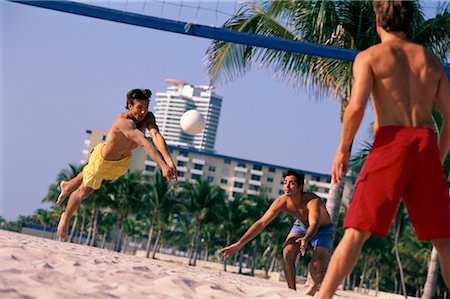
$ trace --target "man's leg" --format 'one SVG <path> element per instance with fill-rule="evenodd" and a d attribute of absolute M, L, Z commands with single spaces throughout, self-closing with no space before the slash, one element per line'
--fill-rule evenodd
<path fill-rule="evenodd" d="M 65 210 L 62 214 L 58 226 L 58 234 L 59 240 L 63 241 L 67 238 L 68 232 L 68 228 L 70 220 L 72 215 L 78 208 L 82 201 L 95 191 L 95 190 L 89 187 L 85 187 L 82 183 L 70 196 Z"/>
<path fill-rule="evenodd" d="M 60 205 L 71 192 L 80 186 L 83 180 L 83 174 L 81 171 L 78 175 L 69 181 L 61 181 L 60 186 L 61 192 L 57 200 L 57 204 Z"/>
<path fill-rule="evenodd" d="M 321 299 L 332 298 L 339 285 L 347 275 L 351 272 L 355 265 L 364 243 L 370 236 L 370 232 L 349 228 L 345 232 L 343 237 L 332 256 L 317 298 Z"/>
<path fill-rule="evenodd" d="M 296 290 L 296 275 L 295 262 L 296 258 L 300 251 L 300 244 L 295 242 L 296 239 L 301 237 L 298 234 L 289 234 L 285 243 L 285 247 L 283 249 L 283 268 L 288 286 L 291 289 Z"/>
<path fill-rule="evenodd" d="M 319 286 L 322 276 L 322 271 L 324 263 L 327 258 L 329 253 L 329 249 L 324 247 L 314 247 L 313 255 L 308 267 L 309 268 L 309 272 L 313 281 L 312 283 L 304 293 L 307 295 L 314 296 Z"/>
<path fill-rule="evenodd" d="M 447 239 L 436 239 L 432 240 L 432 242 L 438 253 L 440 262 L 441 270 L 442 275 L 446 284 L 449 289 L 450 287 L 450 238 L 445 238 Z"/>

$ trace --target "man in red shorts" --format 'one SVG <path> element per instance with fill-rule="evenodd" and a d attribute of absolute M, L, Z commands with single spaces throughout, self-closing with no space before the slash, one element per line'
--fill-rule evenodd
<path fill-rule="evenodd" d="M 444 160 L 450 147 L 450 86 L 443 67 L 436 57 L 424 48 L 408 41 L 406 36 L 414 11 L 414 3 L 410 1 L 392 1 L 383 0 L 374 2 L 377 32 L 382 42 L 358 54 L 353 65 L 354 80 L 350 103 L 345 111 L 341 139 L 333 163 L 332 172 L 333 182 L 339 182 L 341 173 L 346 173 L 349 157 L 349 147 L 360 125 L 369 96 L 371 96 L 375 117 L 375 142 L 356 184 L 353 198 L 344 221 L 345 234 L 332 257 L 317 298 L 332 298 L 338 286 L 354 267 L 364 243 L 372 234 L 386 236 L 401 199 L 404 201 L 419 240 L 431 240 L 438 252 L 441 263 L 442 274 L 447 285 L 450 286 L 450 203 L 448 189 L 442 166 Z M 444 118 L 444 123 L 437 141 L 433 130 L 434 126 L 431 114 L 434 103 Z"/>

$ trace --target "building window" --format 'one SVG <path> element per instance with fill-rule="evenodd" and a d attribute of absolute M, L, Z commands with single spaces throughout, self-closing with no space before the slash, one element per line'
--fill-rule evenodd
<path fill-rule="evenodd" d="M 261 177 L 262 176 L 256 175 L 252 175 L 251 178 L 251 180 L 258 181 L 260 181 Z"/>
<path fill-rule="evenodd" d="M 107 136 L 105 135 L 102 136 L 102 141 L 105 141 Z"/>
<path fill-rule="evenodd" d="M 259 186 L 251 185 L 249 186 L 249 190 L 258 191 L 259 191 Z"/>
<path fill-rule="evenodd" d="M 271 167 L 269 167 L 269 172 L 275 173 L 273 172 L 275 172 L 275 168 Z"/>
<path fill-rule="evenodd" d="M 178 172 L 178 177 L 184 177 L 185 176 L 185 172 Z"/>
<path fill-rule="evenodd" d="M 272 183 L 273 183 L 274 180 L 273 177 L 268 177 L 267 180 L 267 182 Z"/>
<path fill-rule="evenodd" d="M 239 188 L 243 188 L 243 183 L 238 182 L 234 182 L 234 187 Z"/>
<path fill-rule="evenodd" d="M 229 169 L 225 168 L 224 169 L 223 168 L 221 172 L 222 174 L 223 175 L 229 175 Z"/>
<path fill-rule="evenodd" d="M 240 162 L 236 165 L 239 167 L 246 168 L 246 164 L 241 162 Z"/>
<path fill-rule="evenodd" d="M 216 167 L 214 166 L 209 166 L 208 171 L 213 172 L 217 171 L 216 170 Z"/>
<path fill-rule="evenodd" d="M 188 157 L 188 153 L 184 151 L 180 151 L 179 154 L 181 156 Z"/>
<path fill-rule="evenodd" d="M 199 164 L 194 164 L 194 169 L 198 170 L 202 170 L 203 169 L 203 165 Z"/>
<path fill-rule="evenodd" d="M 273 188 L 269 187 L 267 188 L 266 189 L 267 194 L 268 193 L 272 193 L 272 189 Z"/>
<path fill-rule="evenodd" d="M 228 180 L 223 178 L 220 180 L 221 185 L 222 184 L 228 184 Z"/>
<path fill-rule="evenodd" d="M 278 193 L 280 194 L 278 195 L 283 195 L 284 193 L 284 191 L 280 189 Z"/>
<path fill-rule="evenodd" d="M 147 165 L 146 164 L 145 170 L 149 172 L 153 172 L 155 170 L 155 166 Z"/>
<path fill-rule="evenodd" d="M 196 180 L 200 180 L 201 178 L 201 176 L 197 174 L 192 174 L 191 177 L 191 179 Z"/>
<path fill-rule="evenodd" d="M 213 182 L 214 182 L 214 177 L 212 176 L 208 176 L 207 179 L 208 181 Z"/>
<path fill-rule="evenodd" d="M 188 164 L 184 161 L 178 161 L 177 164 L 177 166 L 179 166 L 183 167 L 187 165 Z"/>
<path fill-rule="evenodd" d="M 231 164 L 231 160 L 229 159 L 224 159 L 224 164 Z"/>
<path fill-rule="evenodd" d="M 254 165 L 253 168 L 255 170 L 260 170 L 258 171 L 262 170 L 262 166 L 260 165 Z"/>

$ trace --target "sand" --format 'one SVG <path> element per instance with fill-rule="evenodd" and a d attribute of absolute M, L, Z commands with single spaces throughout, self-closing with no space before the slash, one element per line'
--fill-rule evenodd
<path fill-rule="evenodd" d="M 0 298 L 64 298 L 195 298 L 313 298 L 303 294 L 303 286 L 296 292 L 288 289 L 285 282 L 277 281 L 225 272 L 221 269 L 206 268 L 200 265 L 195 267 L 187 265 L 187 260 L 174 262 L 150 259 L 140 256 L 129 255 L 83 245 L 62 242 L 0 230 Z M 338 291 L 336 298 L 375 298 L 351 292 Z"/>

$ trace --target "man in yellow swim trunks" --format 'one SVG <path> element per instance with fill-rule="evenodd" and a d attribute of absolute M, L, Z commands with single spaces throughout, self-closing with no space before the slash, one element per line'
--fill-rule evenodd
<path fill-rule="evenodd" d="M 147 89 L 133 89 L 128 92 L 126 106 L 127 112 L 120 113 L 114 122 L 108 134 L 106 142 L 100 144 L 95 147 L 91 155 L 88 163 L 78 175 L 73 179 L 69 181 L 62 181 L 60 184 L 61 191 L 56 204 L 61 204 L 70 193 L 70 196 L 65 210 L 62 214 L 58 226 L 58 236 L 60 240 L 65 240 L 68 233 L 68 226 L 72 215 L 78 208 L 82 201 L 95 191 L 99 189 L 103 180 L 111 180 L 123 175 L 126 173 L 131 162 L 131 154 L 132 150 L 141 145 L 149 157 L 161 167 L 163 176 L 167 178 L 171 184 L 173 179 L 177 180 L 177 170 L 168 151 L 165 140 L 158 130 L 153 113 L 148 111 L 149 105 L 149 99 L 152 93 Z M 144 133 L 146 129 L 148 130 L 153 142 L 153 144 L 146 138 Z"/>

